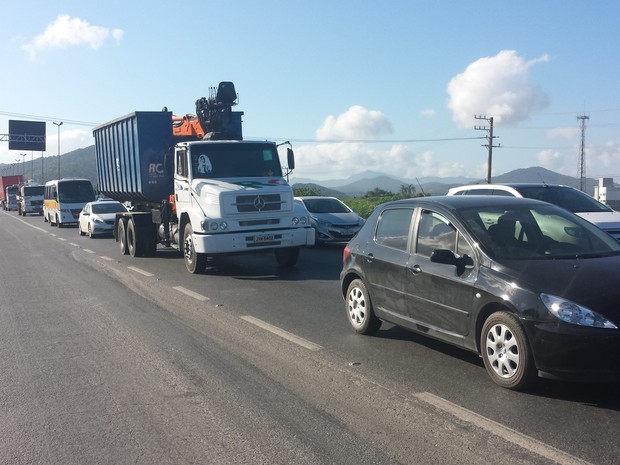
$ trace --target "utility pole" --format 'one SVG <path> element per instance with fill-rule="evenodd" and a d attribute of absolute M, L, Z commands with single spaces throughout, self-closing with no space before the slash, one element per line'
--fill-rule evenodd
<path fill-rule="evenodd" d="M 486 136 L 487 143 L 482 145 L 483 146 L 488 148 L 487 173 L 486 183 L 491 184 L 492 159 L 492 151 L 493 147 L 500 147 L 500 144 L 493 146 L 493 139 L 498 136 L 493 136 L 493 117 L 479 116 L 473 116 L 478 120 L 484 120 L 489 122 L 489 127 L 483 126 L 474 126 L 474 130 L 483 130 L 487 132 L 487 138 Z"/>
<path fill-rule="evenodd" d="M 578 172 L 578 176 L 580 180 L 580 190 L 585 193 L 586 171 L 585 146 L 585 121 L 589 119 L 589 116 L 585 115 L 581 115 L 577 117 L 577 120 L 580 120 L 581 134 L 580 151 L 579 155 Z"/>

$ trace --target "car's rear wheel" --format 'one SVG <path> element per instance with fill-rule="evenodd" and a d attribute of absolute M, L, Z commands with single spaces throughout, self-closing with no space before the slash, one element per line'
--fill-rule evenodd
<path fill-rule="evenodd" d="M 357 333 L 370 335 L 376 333 L 383 322 L 375 315 L 372 305 L 366 286 L 360 279 L 355 279 L 350 284 L 347 290 L 345 302 L 347 318 L 351 326 Z"/>
<path fill-rule="evenodd" d="M 516 317 L 509 313 L 503 311 L 492 314 L 484 323 L 481 334 L 481 348 L 482 356 L 487 372 L 495 383 L 505 388 L 516 390 L 522 390 L 530 386 L 536 378 L 536 372 L 532 355 L 524 330 Z"/>

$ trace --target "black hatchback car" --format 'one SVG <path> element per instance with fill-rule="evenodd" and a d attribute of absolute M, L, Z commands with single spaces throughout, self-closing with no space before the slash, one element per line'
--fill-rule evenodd
<path fill-rule="evenodd" d="M 358 234 L 345 248 L 340 279 L 348 321 L 357 333 L 372 334 L 379 330 L 383 320 L 480 354 L 490 376 L 497 385 L 516 390 L 524 389 L 536 379 L 536 375 L 561 379 L 616 380 L 620 371 L 620 244 L 609 235 L 587 221 L 559 207 L 535 200 L 509 197 L 448 196 L 419 198 L 386 203 L 377 207 Z"/>

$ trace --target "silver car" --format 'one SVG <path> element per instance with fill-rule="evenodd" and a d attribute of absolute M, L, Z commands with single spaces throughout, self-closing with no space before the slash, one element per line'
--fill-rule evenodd
<path fill-rule="evenodd" d="M 79 214 L 78 227 L 78 231 L 81 236 L 86 234 L 91 237 L 98 235 L 112 235 L 114 230 L 115 218 L 117 212 L 126 212 L 127 210 L 124 205 L 119 202 L 112 200 L 97 200 L 99 201 L 90 202 L 85 205 Z"/>
<path fill-rule="evenodd" d="M 316 232 L 315 244 L 337 242 L 347 242 L 354 237 L 364 224 L 364 219 L 358 215 L 339 199 L 333 197 L 319 196 L 305 196 L 301 197 L 295 197 L 295 201 L 303 204 L 310 214 L 311 218 L 311 223 Z"/>

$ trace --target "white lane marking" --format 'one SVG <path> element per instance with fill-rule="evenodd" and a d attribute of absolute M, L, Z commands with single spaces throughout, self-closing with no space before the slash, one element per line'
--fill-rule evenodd
<path fill-rule="evenodd" d="M 56 237 L 56 234 L 52 233 L 49 233 L 50 236 L 55 237 Z"/>
<path fill-rule="evenodd" d="M 76 243 L 72 242 L 70 242 L 69 245 L 76 247 L 80 247 L 80 245 Z"/>
<path fill-rule="evenodd" d="M 114 261 L 114 259 L 110 257 L 106 256 L 100 256 L 101 259 L 108 261 Z"/>
<path fill-rule="evenodd" d="M 128 266 L 128 269 L 148 277 L 151 277 L 155 275 L 151 273 L 136 267 L 130 266 Z"/>
<path fill-rule="evenodd" d="M 185 288 L 180 286 L 176 286 L 172 288 L 180 292 L 197 300 L 201 301 L 205 301 L 209 300 L 209 298 L 205 296 Z"/>
<path fill-rule="evenodd" d="M 84 248 L 86 249 L 83 249 L 83 251 L 88 253 L 92 254 L 96 253 L 92 250 L 88 249 Z"/>
<path fill-rule="evenodd" d="M 322 349 L 321 346 L 312 342 L 295 335 L 289 332 L 278 327 L 272 325 L 254 317 L 250 316 L 243 316 L 240 318 L 246 321 L 270 332 L 279 336 L 287 340 L 303 347 L 310 350 L 315 351 Z"/>
<path fill-rule="evenodd" d="M 67 239 L 60 237 L 58 237 L 59 240 L 65 242 L 67 241 Z"/>
<path fill-rule="evenodd" d="M 431 405 L 475 426 L 538 455 L 561 465 L 592 465 L 591 463 L 571 455 L 533 438 L 525 435 L 467 409 L 466 409 L 436 395 L 426 392 L 413 394 L 415 397 Z"/>

